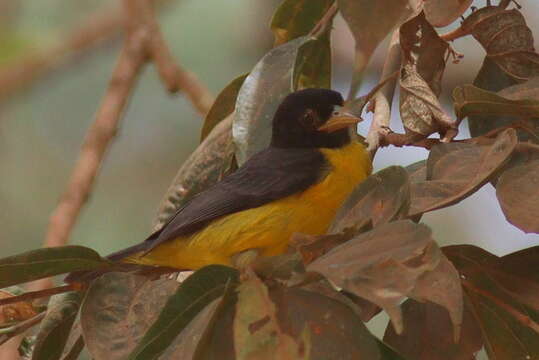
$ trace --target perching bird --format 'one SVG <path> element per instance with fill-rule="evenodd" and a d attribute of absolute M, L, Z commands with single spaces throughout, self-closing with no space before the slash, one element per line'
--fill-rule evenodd
<path fill-rule="evenodd" d="M 133 263 L 171 267 L 181 269 L 196 269 L 211 264 L 230 265 L 233 256 L 246 250 L 257 249 L 261 255 L 271 256 L 285 252 L 291 235 L 296 232 L 316 235 L 325 233 L 336 212 L 355 186 L 366 178 L 372 170 L 370 157 L 363 145 L 351 139 L 349 128 L 359 122 L 359 118 L 336 111 L 335 106 L 343 106 L 343 97 L 337 92 L 325 89 L 305 89 L 288 95 L 280 105 L 273 119 L 271 145 L 254 155 L 237 171 L 195 197 L 183 207 L 158 231 L 141 243 L 110 255 L 110 259 Z"/>

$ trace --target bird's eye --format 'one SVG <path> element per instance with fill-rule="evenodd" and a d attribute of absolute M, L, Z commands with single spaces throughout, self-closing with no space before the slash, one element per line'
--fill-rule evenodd
<path fill-rule="evenodd" d="M 337 105 L 335 105 L 332 113 L 333 116 L 337 116 L 341 114 L 342 107 Z"/>
<path fill-rule="evenodd" d="M 303 115 L 302 116 L 300 120 L 304 128 L 309 129 L 315 129 L 317 124 L 316 124 L 318 120 L 318 117 L 313 109 L 307 109 Z"/>

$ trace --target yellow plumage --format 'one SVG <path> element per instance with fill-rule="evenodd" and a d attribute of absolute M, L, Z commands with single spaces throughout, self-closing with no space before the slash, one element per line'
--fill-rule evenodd
<path fill-rule="evenodd" d="M 296 232 L 316 235 L 325 233 L 340 206 L 356 185 L 362 181 L 371 173 L 372 167 L 370 157 L 363 145 L 354 141 L 345 147 L 334 149 L 324 148 L 320 150 L 332 166 L 325 177 L 318 183 L 304 191 L 264 205 L 225 216 L 213 221 L 201 230 L 188 236 L 184 236 L 161 244 L 143 257 L 132 256 L 123 261 L 142 264 L 166 266 L 184 269 L 196 269 L 211 264 L 230 265 L 231 256 L 246 250 L 255 248 L 260 250 L 262 255 L 270 256 L 282 253 L 286 250 L 290 236 Z"/>

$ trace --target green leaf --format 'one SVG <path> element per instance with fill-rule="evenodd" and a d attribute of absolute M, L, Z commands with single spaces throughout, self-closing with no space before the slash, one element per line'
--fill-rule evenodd
<path fill-rule="evenodd" d="M 298 37 L 306 35 L 311 31 L 318 21 L 326 12 L 334 2 L 336 0 L 284 0 L 275 12 L 271 21 L 271 28 L 275 36 L 275 45 L 278 46 Z"/>
<path fill-rule="evenodd" d="M 53 360 L 61 358 L 66 344 L 79 309 L 82 298 L 80 292 L 71 292 L 53 296 L 50 300 L 45 317 L 41 323 L 33 353 L 32 360 Z"/>
<path fill-rule="evenodd" d="M 61 246 L 63 247 L 44 248 L 30 251 L 20 254 L 0 259 L 0 288 L 35 280 L 55 275 L 76 271 L 101 269 L 109 266 L 112 264 L 105 259 L 100 257 L 98 253 L 91 249 L 81 246 Z"/>
<path fill-rule="evenodd" d="M 398 27 L 420 11 L 421 9 L 422 1 L 412 0 L 379 0 L 375 1 L 369 0 L 337 0 L 341 14 L 348 24 L 356 42 L 356 52 L 353 76 L 350 93 L 348 98 L 353 99 L 358 92 L 363 73 L 374 51 L 382 40 L 394 29 Z"/>
<path fill-rule="evenodd" d="M 127 359 L 136 359 L 143 360 L 157 359 L 162 352 L 171 344 L 176 337 L 189 323 L 192 319 L 210 303 L 223 294 L 228 286 L 233 286 L 237 281 L 238 275 L 237 270 L 221 265 L 210 265 L 199 270 L 189 277 L 182 283 L 175 294 L 170 297 L 161 312 L 158 318 L 153 324 L 149 330 L 131 353 Z"/>
<path fill-rule="evenodd" d="M 296 89 L 293 82 L 295 69 L 298 65 L 297 59 L 299 50 L 308 43 L 317 40 L 313 38 L 303 36 L 288 42 L 271 50 L 258 62 L 244 82 L 237 97 L 236 110 L 233 122 L 233 139 L 236 146 L 236 158 L 239 165 L 243 164 L 250 156 L 268 146 L 271 138 L 271 126 L 274 114 L 278 106 L 287 95 Z"/>
<path fill-rule="evenodd" d="M 294 69 L 293 87 L 297 90 L 307 88 L 331 88 L 331 56 L 330 33 L 328 31 L 318 39 L 314 39 L 301 47 L 298 53 Z"/>
<path fill-rule="evenodd" d="M 82 332 L 88 349 L 93 358 L 98 359 L 110 358 L 115 359 L 125 359 L 132 351 L 158 317 L 168 298 L 175 293 L 179 286 L 177 281 L 165 278 L 154 281 L 149 277 L 127 273 L 111 272 L 104 275 L 92 282 L 84 299 L 80 316 Z"/>
<path fill-rule="evenodd" d="M 513 100 L 496 93 L 481 89 L 472 85 L 465 85 L 460 87 L 456 87 L 453 92 L 454 105 L 457 116 L 461 119 L 468 116 L 481 115 L 512 116 L 523 118 L 532 118 L 539 117 L 539 99 L 535 100 L 526 98 Z M 511 88 L 504 89 L 508 95 Z M 535 81 L 535 86 L 539 85 L 539 82 Z"/>
<path fill-rule="evenodd" d="M 336 233 L 348 228 L 364 224 L 370 220 L 374 226 L 398 219 L 406 218 L 410 204 L 410 185 L 407 172 L 404 168 L 397 166 L 391 166 L 380 171 L 370 176 L 364 181 L 356 187 L 338 211 L 330 228 L 329 233 Z"/>
<path fill-rule="evenodd" d="M 233 80 L 219 93 L 212 106 L 205 118 L 201 133 L 201 142 L 206 138 L 217 124 L 233 113 L 238 92 L 248 74 L 243 74 Z"/>

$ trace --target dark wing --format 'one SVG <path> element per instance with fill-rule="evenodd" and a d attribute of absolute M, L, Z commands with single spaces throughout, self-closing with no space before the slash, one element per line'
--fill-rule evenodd
<path fill-rule="evenodd" d="M 220 217 L 244 210 L 261 206 L 270 202 L 305 190 L 317 182 L 326 172 L 328 164 L 322 153 L 315 149 L 283 149 L 271 147 L 254 155 L 238 170 L 210 188 L 202 192 L 195 197 L 176 213 L 162 229 L 156 232 L 143 242 L 108 256 L 112 260 L 117 260 L 135 253 L 150 250 L 162 243 L 200 230 L 208 223 Z"/>

